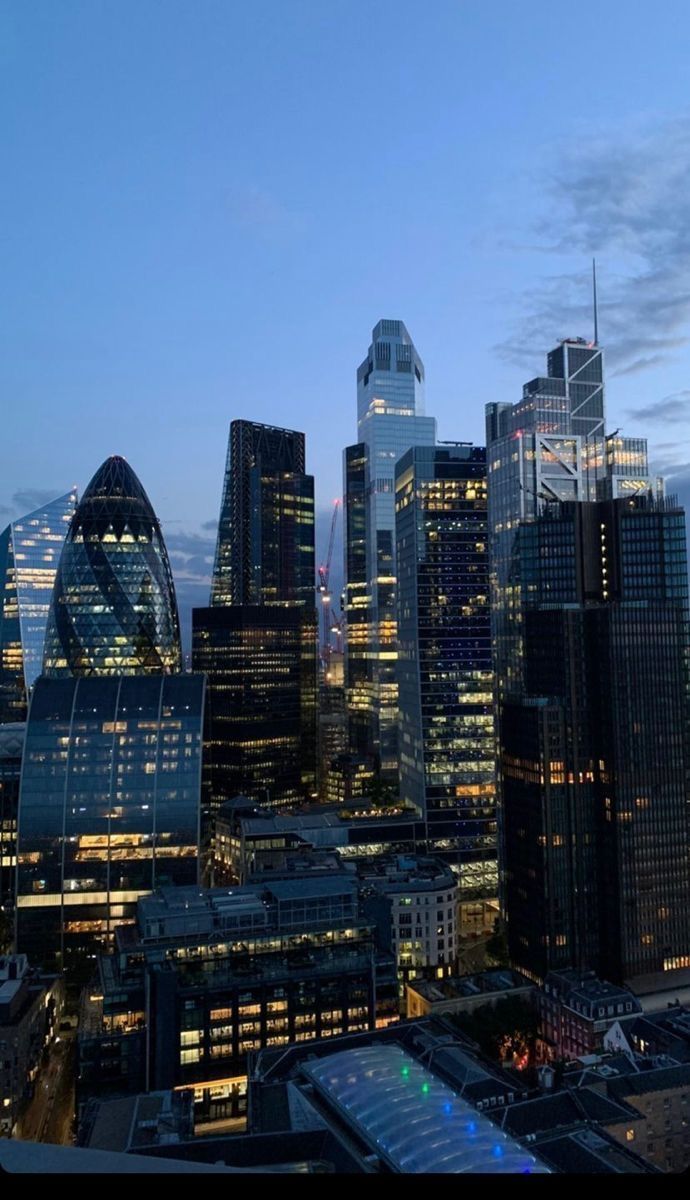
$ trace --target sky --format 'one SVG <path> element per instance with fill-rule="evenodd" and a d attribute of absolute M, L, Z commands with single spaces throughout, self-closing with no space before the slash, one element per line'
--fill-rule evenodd
<path fill-rule="evenodd" d="M 690 10 L 685 0 L 578 0 L 428 0 L 59 0 L 3 0 L 0 10 L 0 237 L 3 241 L 0 280 L 0 525 L 77 483 L 81 492 L 105 456 L 122 453 L 139 475 L 163 524 L 186 629 L 189 607 L 206 601 L 230 419 L 247 418 L 304 430 L 318 498 L 317 559 L 324 555 L 332 502 L 341 492 L 342 447 L 356 440 L 356 372 L 378 318 L 404 319 L 426 367 L 427 414 L 438 417 L 440 438 L 483 442 L 484 403 L 519 398 L 523 382 L 544 371 L 545 354 L 561 336 L 591 336 L 590 258 L 597 257 L 600 342 L 606 347 L 608 426 L 649 438 L 653 466 L 668 477 L 668 488 L 690 503 L 690 103 L 686 81 Z"/>

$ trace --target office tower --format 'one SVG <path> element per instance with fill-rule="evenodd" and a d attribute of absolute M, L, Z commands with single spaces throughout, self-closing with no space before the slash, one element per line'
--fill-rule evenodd
<path fill-rule="evenodd" d="M 533 520 L 544 505 L 558 501 L 590 501 L 629 494 L 651 487 L 646 458 L 646 443 L 641 439 L 604 438 L 603 348 L 580 339 L 566 339 L 547 356 L 547 374 L 524 384 L 522 399 L 515 404 L 495 403 L 486 405 L 486 425 L 493 640 L 498 699 L 521 688 L 523 656 L 521 643 L 522 609 L 526 594 L 519 576 L 518 534 L 522 524 Z"/>
<path fill-rule="evenodd" d="M 305 438 L 301 433 L 237 419 L 231 425 L 210 607 L 193 611 L 193 666 L 207 674 L 208 688 L 204 767 L 205 841 L 212 835 L 212 821 L 218 805 L 240 793 L 277 807 L 313 797 L 317 786 L 317 616 L 315 603 L 314 504 L 313 476 L 305 474 Z"/>
<path fill-rule="evenodd" d="M 402 321 L 382 320 L 374 327 L 370 349 L 357 374 L 358 443 L 346 449 L 344 462 L 345 520 L 345 612 L 347 624 L 346 689 L 351 731 L 351 748 L 356 754 L 375 754 L 382 776 L 398 783 L 397 721 L 398 717 L 396 577 L 395 550 L 395 464 L 411 446 L 435 444 L 436 420 L 424 416 L 424 366 Z"/>
<path fill-rule="evenodd" d="M 690 966 L 690 938 L 680 897 L 688 883 L 684 857 L 688 834 L 682 777 L 687 768 L 686 573 L 682 512 L 663 500 L 662 489 L 649 478 L 645 440 L 604 435 L 602 348 L 577 339 L 564 342 L 549 357 L 548 376 L 526 384 L 519 404 L 487 406 L 493 636 L 498 700 L 499 778 L 504 897 L 511 954 L 515 963 L 541 979 L 551 967 L 593 968 L 608 978 L 641 980 Z"/>
<path fill-rule="evenodd" d="M 73 490 L 11 523 L 0 536 L 0 724 L 25 720 L 29 695 L 36 678 L 41 673 L 46 626 L 56 571 L 69 523 L 75 511 L 78 494 Z"/>
<path fill-rule="evenodd" d="M 17 822 L 20 778 L 25 732 L 25 723 L 0 724 L 0 909 L 7 919 L 14 910 L 16 883 L 17 839 Z"/>
<path fill-rule="evenodd" d="M 110 942 L 114 927 L 132 920 L 137 899 L 159 885 L 197 883 L 204 683 L 203 675 L 140 675 L 96 678 L 38 678 L 28 717 L 19 805 L 17 914 L 17 947 L 35 963 L 64 969 L 73 982 L 89 977 L 95 967 L 95 953 Z"/>
<path fill-rule="evenodd" d="M 497 893 L 496 785 L 488 550 L 486 449 L 463 443 L 447 443 L 434 447 L 414 447 L 397 464 L 396 489 L 401 800 L 416 807 L 423 819 L 428 852 L 444 859 L 458 876 L 460 900 L 465 908 L 495 900 Z"/>
<path fill-rule="evenodd" d="M 208 827 L 222 801 L 243 794 L 274 809 L 292 805 L 312 796 L 316 789 L 317 689 L 317 619 L 315 609 L 301 605 L 238 605 L 193 610 L 193 667 L 208 677 L 207 718 L 205 741 L 204 794 L 205 823 Z"/>
<path fill-rule="evenodd" d="M 130 466 L 119 456 L 106 459 L 90 482 L 72 518 L 57 569 L 45 640 L 43 671 L 48 676 L 117 676 L 125 674 L 173 673 L 181 669 L 179 621 L 171 571 L 158 519 L 142 486 Z"/>
<path fill-rule="evenodd" d="M 314 546 L 314 496 L 313 477 L 305 473 L 305 434 L 243 420 L 235 420 L 231 424 L 212 585 L 211 606 L 300 603 L 310 607 L 314 605 L 315 577 Z"/>
<path fill-rule="evenodd" d="M 525 686 L 523 695 L 506 702 L 503 712 L 502 766 L 504 786 L 506 901 L 511 959 L 541 978 L 550 969 L 574 966 L 649 990 L 649 985 L 670 986 L 690 965 L 690 854 L 686 783 L 690 766 L 688 727 L 688 584 L 684 512 L 673 501 L 657 499 L 648 491 L 630 499 L 552 505 L 521 531 L 520 554 L 530 593 L 524 613 Z"/>

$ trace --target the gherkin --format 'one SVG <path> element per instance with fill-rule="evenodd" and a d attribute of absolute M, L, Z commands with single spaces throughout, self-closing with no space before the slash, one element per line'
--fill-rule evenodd
<path fill-rule="evenodd" d="M 124 459 L 114 455 L 107 459 L 92 478 L 72 518 L 58 567 L 46 634 L 43 667 L 44 675 L 96 676 L 171 673 L 181 670 L 179 619 L 171 570 L 158 519 L 137 476 Z"/>

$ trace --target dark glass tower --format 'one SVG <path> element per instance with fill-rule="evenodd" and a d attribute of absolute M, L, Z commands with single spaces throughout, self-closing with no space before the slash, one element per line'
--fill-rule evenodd
<path fill-rule="evenodd" d="M 510 952 L 514 964 L 541 978 L 549 969 L 575 966 L 644 988 L 670 986 L 690 965 L 690 853 L 687 796 L 690 756 L 688 733 L 688 587 L 684 512 L 674 504 L 645 493 L 635 498 L 550 506 L 520 531 L 521 575 L 528 597 L 524 610 L 524 692 L 504 705 L 502 740 L 506 894 Z"/>
<path fill-rule="evenodd" d="M 305 439 L 302 433 L 237 419 L 231 425 L 213 577 L 211 604 L 220 606 L 244 604 L 299 603 L 313 607 L 315 583 L 314 539 L 314 478 L 305 473 Z"/>
<path fill-rule="evenodd" d="M 0 536 L 0 723 L 22 721 L 26 716 L 28 699 L 34 683 L 42 668 L 46 627 L 57 568 L 68 528 L 76 507 L 77 493 L 73 490 L 11 523 Z"/>
<path fill-rule="evenodd" d="M 138 478 L 123 458 L 114 456 L 106 460 L 91 480 L 71 520 L 57 571 L 46 634 L 43 667 L 44 675 L 108 676 L 169 673 L 181 670 L 179 620 L 171 571 L 158 519 Z"/>
<path fill-rule="evenodd" d="M 238 605 L 193 610 L 193 661 L 195 670 L 205 673 L 209 679 L 204 812 L 210 818 L 224 800 L 243 794 L 274 809 L 293 805 L 314 794 L 316 786 L 316 708 L 317 640 L 316 614 L 314 608 L 274 605 Z"/>
<path fill-rule="evenodd" d="M 352 751 L 374 757 L 383 777 L 396 786 L 399 778 L 395 513 L 395 464 L 411 446 L 435 444 L 436 421 L 424 415 L 424 365 L 403 322 L 396 320 L 380 320 L 374 328 L 368 353 L 357 372 L 358 443 L 345 451 L 346 571 L 345 611 L 347 628 L 345 680 L 350 713 Z"/>
<path fill-rule="evenodd" d="M 204 745 L 205 841 L 212 837 L 213 817 L 219 804 L 241 793 L 277 808 L 313 797 L 317 775 L 317 617 L 315 603 L 314 504 L 313 477 L 305 473 L 305 439 L 302 433 L 237 419 L 231 425 L 210 607 L 193 611 L 193 666 L 208 676 L 208 704 Z"/>
<path fill-rule="evenodd" d="M 17 947 L 35 963 L 64 969 L 73 982 L 93 973 L 96 952 L 110 942 L 115 927 L 132 921 L 137 899 L 161 884 L 192 884 L 198 882 L 202 723 L 205 681 L 202 675 L 157 675 L 104 678 L 39 678 L 34 690 L 27 727 L 19 806 L 17 914 Z"/>
<path fill-rule="evenodd" d="M 396 503 L 401 782 L 401 798 L 418 809 L 424 820 L 427 849 L 449 863 L 458 877 L 462 902 L 495 901 L 497 893 L 497 856 L 494 725 L 488 558 L 486 455 L 484 448 L 462 443 L 410 449 L 397 464 Z"/>

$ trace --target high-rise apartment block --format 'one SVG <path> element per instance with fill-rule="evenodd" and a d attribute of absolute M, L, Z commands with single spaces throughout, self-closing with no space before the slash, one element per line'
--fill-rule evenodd
<path fill-rule="evenodd" d="M 424 366 L 402 321 L 380 320 L 372 332 L 372 344 L 357 373 L 358 444 L 346 448 L 344 459 L 345 522 L 345 612 L 347 623 L 346 688 L 352 750 L 359 754 L 375 753 L 383 777 L 398 782 L 398 716 L 395 511 L 395 463 L 411 446 L 435 444 L 436 421 L 424 415 Z"/>
<path fill-rule="evenodd" d="M 396 484 L 397 557 L 401 799 L 417 808 L 424 821 L 427 850 L 452 865 L 458 877 L 461 901 L 495 900 L 497 893 L 497 858 L 495 754 L 487 514 L 486 452 L 483 447 L 459 443 L 410 449 L 398 462 Z"/>

